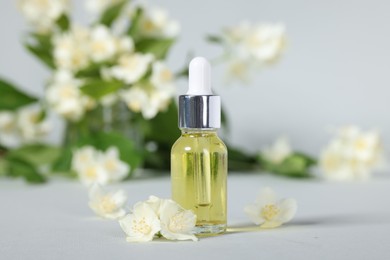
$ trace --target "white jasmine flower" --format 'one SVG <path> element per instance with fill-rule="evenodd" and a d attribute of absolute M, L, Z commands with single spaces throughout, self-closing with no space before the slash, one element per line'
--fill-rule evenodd
<path fill-rule="evenodd" d="M 95 183 L 102 185 L 107 185 L 110 181 L 109 176 L 103 165 L 101 163 L 94 161 L 96 162 L 90 162 L 86 164 L 82 165 L 77 173 L 80 180 L 86 187 L 88 187 Z"/>
<path fill-rule="evenodd" d="M 106 170 L 101 160 L 101 152 L 90 146 L 86 146 L 74 151 L 72 159 L 72 168 L 78 175 L 80 180 L 85 186 L 89 186 L 95 183 L 102 185 L 108 184 L 110 180 L 109 175 Z"/>
<path fill-rule="evenodd" d="M 19 8 L 22 13 L 26 18 L 38 31 L 42 32 L 46 32 L 53 29 L 52 28 L 55 23 L 63 13 L 68 13 L 70 6 L 70 0 L 19 0 L 18 3 Z"/>
<path fill-rule="evenodd" d="M 140 202 L 135 205 L 131 213 L 120 219 L 119 222 L 120 226 L 127 235 L 127 241 L 132 242 L 144 242 L 151 241 L 154 237 L 161 229 L 160 222 L 157 215 L 151 207 L 147 203 Z"/>
<path fill-rule="evenodd" d="M 116 78 L 123 81 L 128 84 L 132 84 L 136 82 L 144 76 L 148 69 L 150 64 L 154 57 L 150 54 L 146 54 L 146 55 L 138 53 L 130 54 L 123 55 L 119 58 L 118 65 L 114 66 L 111 71 L 112 75 Z"/>
<path fill-rule="evenodd" d="M 252 70 L 251 61 L 243 59 L 236 58 L 232 58 L 227 61 L 227 79 L 230 80 L 236 80 L 236 79 L 242 82 L 247 83 L 250 81 L 250 74 Z"/>
<path fill-rule="evenodd" d="M 285 28 L 283 24 L 258 24 L 253 27 L 250 33 L 244 40 L 244 45 L 254 57 L 260 61 L 265 62 L 273 62 L 279 58 L 284 49 L 286 40 L 285 37 Z"/>
<path fill-rule="evenodd" d="M 15 112 L 10 112 L 6 111 L 0 112 L 0 143 L 7 147 L 17 147 L 23 144 L 28 143 L 32 143 L 40 140 L 47 135 L 51 128 L 48 120 L 41 118 L 43 112 L 40 107 L 36 106 L 27 106 L 21 108 Z"/>
<path fill-rule="evenodd" d="M 119 54 L 124 53 L 129 53 L 134 51 L 134 42 L 132 38 L 128 36 L 122 36 L 124 37 L 117 38 L 116 41 L 116 47 L 117 51 Z"/>
<path fill-rule="evenodd" d="M 53 43 L 54 45 L 54 52 L 53 50 L 55 64 L 60 68 L 72 71 L 76 71 L 81 69 L 85 67 L 89 64 L 90 44 L 90 33 L 87 28 L 82 27 L 73 25 L 70 31 L 62 33 L 54 37 Z M 102 56 L 98 56 L 99 58 Z"/>
<path fill-rule="evenodd" d="M 130 170 L 130 168 L 128 164 L 121 161 L 119 157 L 119 152 L 117 148 L 115 147 L 111 147 L 107 149 L 107 150 L 103 155 L 101 159 L 101 160 L 106 171 L 109 176 L 110 181 L 114 182 L 123 180 L 126 177 Z"/>
<path fill-rule="evenodd" d="M 72 160 L 72 168 L 78 175 L 82 183 L 88 186 L 93 183 L 97 183 L 101 185 L 106 185 L 106 184 L 123 180 L 127 175 L 130 169 L 129 165 L 120 160 L 119 155 L 119 150 L 115 147 L 110 147 L 104 152 L 98 150 L 93 147 L 89 146 L 84 147 L 80 148 L 74 152 Z"/>
<path fill-rule="evenodd" d="M 370 177 L 373 170 L 383 168 L 384 162 L 383 147 L 379 133 L 373 130 L 365 132 L 361 131 L 357 126 L 347 126 L 340 129 L 337 135 L 322 152 L 320 159 L 320 165 L 324 173 L 324 177 L 330 180 L 351 180 L 355 179 L 360 180 L 366 179 Z"/>
<path fill-rule="evenodd" d="M 136 86 L 120 92 L 120 96 L 124 102 L 125 102 L 130 110 L 134 112 L 141 112 L 143 107 L 145 106 L 148 101 L 148 97 L 147 92 L 140 87 Z"/>
<path fill-rule="evenodd" d="M 171 88 L 167 88 L 166 86 L 166 88 L 158 90 L 150 91 L 149 96 L 148 103 L 144 106 L 142 110 L 142 114 L 145 119 L 150 119 L 155 117 L 158 113 L 158 112 L 162 111 L 166 109 L 170 103 L 173 96 L 174 91 L 173 87 Z"/>
<path fill-rule="evenodd" d="M 44 137 L 48 134 L 51 129 L 50 122 L 46 119 L 41 118 L 43 112 L 41 108 L 37 106 L 28 106 L 22 108 L 18 110 L 17 115 L 17 123 L 21 138 L 25 143 L 29 143 L 37 141 Z"/>
<path fill-rule="evenodd" d="M 145 119 L 150 119 L 156 116 L 158 112 L 163 110 L 167 108 L 173 96 L 175 91 L 173 86 L 166 86 L 160 89 L 156 89 L 153 85 L 137 85 L 129 89 L 121 92 L 121 97 L 130 109 L 135 112 L 141 112 Z"/>
<path fill-rule="evenodd" d="M 17 125 L 17 117 L 15 113 L 14 112 L 6 111 L 0 111 L 0 143 L 5 146 L 8 147 L 16 147 L 20 145 L 20 136 L 18 132 Z"/>
<path fill-rule="evenodd" d="M 92 29 L 90 37 L 90 54 L 92 61 L 96 62 L 100 62 L 104 61 L 113 57 L 117 50 L 117 41 L 111 33 L 110 29 L 103 25 L 99 25 Z"/>
<path fill-rule="evenodd" d="M 180 30 L 180 26 L 178 22 L 170 18 L 165 10 L 158 8 L 147 7 L 149 8 L 144 8 L 144 13 L 141 19 L 140 23 L 141 33 L 146 36 L 151 37 L 174 38 L 179 34 Z"/>
<path fill-rule="evenodd" d="M 119 190 L 115 192 L 108 192 L 103 189 L 99 184 L 94 184 L 89 191 L 89 199 L 90 197 L 89 206 L 98 216 L 109 219 L 117 219 L 124 216 L 126 212 L 125 213 L 124 207 L 127 200 L 127 196 L 123 190 Z"/>
<path fill-rule="evenodd" d="M 166 238 L 170 240 L 191 240 L 196 241 L 198 240 L 194 233 L 194 229 L 196 222 L 196 215 L 190 210 L 185 210 L 179 205 L 175 202 L 171 200 L 162 200 L 161 203 L 160 208 L 161 230 L 161 234 Z"/>
<path fill-rule="evenodd" d="M 82 94 L 79 88 L 82 84 L 80 80 L 75 79 L 72 74 L 68 71 L 61 70 L 55 73 L 53 81 L 48 87 L 46 93 L 46 98 L 49 104 L 53 109 L 53 110 L 66 119 L 73 121 L 77 121 L 84 115 L 85 111 L 91 108 L 91 98 Z"/>
<path fill-rule="evenodd" d="M 157 88 L 162 88 L 166 86 L 170 87 L 173 84 L 174 76 L 172 72 L 166 65 L 166 64 L 160 61 L 156 61 L 155 63 L 154 61 L 152 68 L 151 83 Z"/>
<path fill-rule="evenodd" d="M 0 111 L 0 130 L 5 131 L 12 131 L 15 129 L 15 125 L 16 121 L 15 118 L 15 114 L 14 112 L 6 111 Z"/>
<path fill-rule="evenodd" d="M 81 171 L 87 164 L 92 164 L 99 160 L 99 151 L 94 148 L 95 147 L 89 146 L 85 146 L 81 148 L 80 148 L 73 153 L 72 164 L 72 169 L 76 171 L 77 172 Z"/>
<path fill-rule="evenodd" d="M 261 151 L 261 154 L 266 160 L 276 164 L 280 163 L 292 153 L 292 149 L 288 140 L 286 137 L 281 137 L 276 140 L 272 146 L 266 147 Z"/>
<path fill-rule="evenodd" d="M 150 198 L 143 203 L 145 203 L 150 206 L 151 209 L 155 212 L 158 217 L 160 217 L 161 211 L 161 205 L 164 200 L 158 197 L 152 195 L 148 197 Z"/>
<path fill-rule="evenodd" d="M 229 28 L 222 34 L 222 43 L 225 48 L 225 58 L 228 65 L 227 68 L 228 79 L 237 79 L 243 82 L 248 82 L 250 78 L 249 75 L 263 66 L 277 61 L 283 52 L 285 47 L 286 38 L 285 33 L 285 28 L 283 24 L 252 24 L 248 22 L 243 22 L 238 25 Z"/>
<path fill-rule="evenodd" d="M 99 14 L 106 10 L 109 7 L 119 2 L 121 0 L 87 0 L 85 3 L 85 4 L 87 11 L 88 11 L 95 14 Z"/>
<path fill-rule="evenodd" d="M 296 200 L 290 198 L 288 199 L 277 199 L 275 192 L 270 188 L 263 189 L 253 205 L 246 206 L 244 209 L 245 212 L 248 216 L 253 222 L 261 227 L 266 228 L 272 228 L 277 227 L 291 220 L 294 216 L 296 214 L 297 206 Z"/>

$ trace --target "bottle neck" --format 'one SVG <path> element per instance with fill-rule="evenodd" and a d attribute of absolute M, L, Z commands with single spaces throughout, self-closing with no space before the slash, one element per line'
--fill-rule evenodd
<path fill-rule="evenodd" d="M 182 135 L 201 134 L 205 134 L 216 135 L 218 129 L 216 128 L 180 128 Z"/>

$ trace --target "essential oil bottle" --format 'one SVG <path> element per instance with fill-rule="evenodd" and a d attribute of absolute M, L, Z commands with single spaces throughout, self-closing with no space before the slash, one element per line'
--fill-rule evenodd
<path fill-rule="evenodd" d="M 190 209 L 197 215 L 196 234 L 201 235 L 215 235 L 225 232 L 227 220 L 227 148 L 217 134 L 217 130 L 221 123 L 221 104 L 220 97 L 212 94 L 210 83 L 210 65 L 205 58 L 197 57 L 191 61 L 189 69 L 189 89 L 187 93 L 179 97 L 179 124 L 182 134 L 172 147 L 171 156 L 171 174 L 172 198 L 186 209 Z"/>

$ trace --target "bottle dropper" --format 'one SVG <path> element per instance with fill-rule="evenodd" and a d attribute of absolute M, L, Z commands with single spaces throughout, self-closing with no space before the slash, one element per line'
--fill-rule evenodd
<path fill-rule="evenodd" d="M 220 97 L 213 94 L 211 90 L 210 65 L 206 59 L 202 57 L 196 57 L 191 62 L 189 66 L 189 88 L 187 94 L 179 96 L 179 128 L 201 129 L 214 128 L 220 128 L 221 120 L 221 104 Z"/>

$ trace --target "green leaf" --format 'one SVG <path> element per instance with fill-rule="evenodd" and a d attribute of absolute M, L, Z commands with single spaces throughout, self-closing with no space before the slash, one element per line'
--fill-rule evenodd
<path fill-rule="evenodd" d="M 8 163 L 8 167 L 9 173 L 7 174 L 11 177 L 20 177 L 24 178 L 27 182 L 31 183 L 35 183 L 37 184 L 46 182 L 46 178 L 38 172 L 38 170 L 30 163 L 20 158 L 14 157 L 7 157 Z"/>
<path fill-rule="evenodd" d="M 141 118 L 140 121 L 143 122 L 143 131 L 145 135 L 145 142 L 155 142 L 157 145 L 157 151 L 151 153 L 147 153 L 145 159 L 145 167 L 158 170 L 169 170 L 170 166 L 170 154 L 171 148 L 175 141 L 179 138 L 180 134 L 180 130 L 178 128 L 178 112 L 177 108 L 176 103 L 172 101 L 167 110 L 162 112 L 158 113 L 156 117 L 150 120 L 146 121 Z"/>
<path fill-rule="evenodd" d="M 75 146 L 71 145 L 67 145 L 62 151 L 60 155 L 57 160 L 53 163 L 52 169 L 53 173 L 60 173 L 68 175 L 70 175 L 71 171 L 71 165 L 72 161 L 73 151 L 75 148 Z"/>
<path fill-rule="evenodd" d="M 62 31 L 65 31 L 69 30 L 70 26 L 70 23 L 68 15 L 64 13 L 65 14 L 63 14 L 58 18 L 57 22 L 56 22 L 59 27 Z"/>
<path fill-rule="evenodd" d="M 148 129 L 149 131 L 145 133 L 145 137 L 147 140 L 154 141 L 158 143 L 164 143 L 169 145 L 173 145 L 173 144 L 177 139 L 180 135 L 180 131 L 178 127 L 178 110 L 175 102 L 172 100 L 166 111 L 161 111 L 163 112 L 158 113 L 156 117 L 146 122 L 148 125 Z"/>
<path fill-rule="evenodd" d="M 0 79 L 0 110 L 14 110 L 37 101 L 37 99 L 18 90 L 18 88 L 9 82 Z"/>
<path fill-rule="evenodd" d="M 171 39 L 151 38 L 146 38 L 136 42 L 135 47 L 136 50 L 143 53 L 149 53 L 153 54 L 156 58 L 157 59 L 165 59 L 166 56 L 173 43 L 175 42 L 175 39 Z"/>
<path fill-rule="evenodd" d="M 1 158 L 0 156 L 0 176 L 4 176 L 8 174 L 8 162 L 5 158 Z"/>
<path fill-rule="evenodd" d="M 94 80 L 89 81 L 80 88 L 83 93 L 95 99 L 99 99 L 104 96 L 108 94 L 112 93 L 118 90 L 123 87 L 123 83 L 119 81 L 106 81 L 98 79 Z"/>
<path fill-rule="evenodd" d="M 243 171 L 254 170 L 258 168 L 258 164 L 256 156 L 243 151 L 238 148 L 234 147 L 230 145 L 227 145 L 228 149 L 228 164 L 229 170 L 234 171 Z"/>
<path fill-rule="evenodd" d="M 262 168 L 267 171 L 280 175 L 288 177 L 300 178 L 304 178 L 311 177 L 310 173 L 309 168 L 315 164 L 315 160 L 308 156 L 301 153 L 293 153 L 285 158 L 282 162 L 278 163 L 274 163 L 267 160 L 260 155 L 259 160 Z"/>
<path fill-rule="evenodd" d="M 61 153 L 61 148 L 53 146 L 42 144 L 33 144 L 27 145 L 10 151 L 7 156 L 16 157 L 22 159 L 27 162 L 37 167 L 44 165 L 49 165 L 55 162 L 59 157 Z"/>
<path fill-rule="evenodd" d="M 139 27 L 142 15 L 143 15 L 143 9 L 139 7 L 138 7 L 135 12 L 131 20 L 131 23 L 128 29 L 127 34 L 133 38 L 133 39 L 137 39 L 139 36 L 139 31 L 140 31 Z"/>
<path fill-rule="evenodd" d="M 46 65 L 50 68 L 54 70 L 55 66 L 52 53 L 53 49 L 52 41 L 51 36 L 50 34 L 45 34 L 31 33 L 25 41 L 24 45 L 26 49 L 40 60 Z"/>
<path fill-rule="evenodd" d="M 122 10 L 127 3 L 127 0 L 123 0 L 111 6 L 103 12 L 103 13 L 100 19 L 100 23 L 105 25 L 107 26 L 111 26 L 112 24 L 117 18 L 120 14 Z"/>
<path fill-rule="evenodd" d="M 220 36 L 212 35 L 208 35 L 206 38 L 206 40 L 210 42 L 211 43 L 215 43 L 220 44 L 224 41 L 223 40 Z"/>
<path fill-rule="evenodd" d="M 81 147 L 86 145 L 90 145 L 100 150 L 106 150 L 111 146 L 117 147 L 120 153 L 120 159 L 125 162 L 131 166 L 131 172 L 137 168 L 141 164 L 142 160 L 142 156 L 141 152 L 137 150 L 133 142 L 129 139 L 118 133 L 112 132 L 96 132 L 98 133 L 93 133 L 89 136 L 79 141 L 78 146 Z"/>
<path fill-rule="evenodd" d="M 113 64 L 106 63 L 93 63 L 88 66 L 85 68 L 77 72 L 75 75 L 78 78 L 100 78 L 101 74 L 100 75 L 101 68 L 106 66 L 108 67 L 112 65 Z"/>

